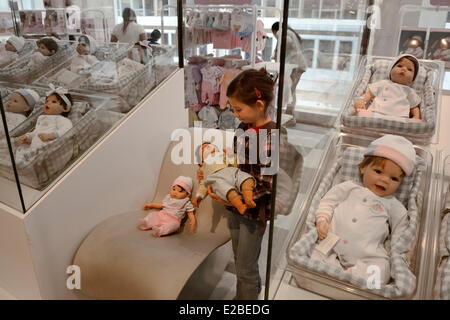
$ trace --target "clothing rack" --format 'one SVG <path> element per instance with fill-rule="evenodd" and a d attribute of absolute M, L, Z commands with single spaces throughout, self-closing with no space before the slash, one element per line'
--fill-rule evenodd
<path fill-rule="evenodd" d="M 209 9 L 220 11 L 239 9 L 244 10 L 252 10 L 253 18 L 253 23 L 254 29 L 252 33 L 251 43 L 250 64 L 254 68 L 256 57 L 256 38 L 254 35 L 256 31 L 256 28 L 258 16 L 258 11 L 263 10 L 274 10 L 278 12 L 280 16 L 280 21 L 282 13 L 281 9 L 273 7 L 268 7 L 253 5 L 227 5 L 183 5 L 183 9 L 186 11 L 190 10 L 194 11 L 211 10 Z M 177 8 L 173 5 L 164 5 L 161 9 L 161 33 L 164 34 L 164 10 L 170 8 Z M 280 55 L 280 47 L 281 41 L 277 41 L 277 61 L 279 61 Z M 279 34 L 281 34 L 281 24 L 280 26 Z"/>

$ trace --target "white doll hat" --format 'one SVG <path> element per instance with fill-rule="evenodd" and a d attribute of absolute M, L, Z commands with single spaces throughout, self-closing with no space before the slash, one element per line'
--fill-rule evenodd
<path fill-rule="evenodd" d="M 84 44 L 89 48 L 89 52 L 90 54 L 94 54 L 97 49 L 97 43 L 95 39 L 92 36 L 88 35 L 81 35 L 78 40 L 79 43 L 83 43 Z"/>
<path fill-rule="evenodd" d="M 390 73 L 392 69 L 397 63 L 397 62 L 403 58 L 407 58 L 411 61 L 412 61 L 415 67 L 413 79 L 413 82 L 416 78 L 419 70 L 419 62 L 416 57 L 410 54 L 401 54 L 394 60 L 393 60 L 388 69 L 389 71 L 389 79 L 390 77 Z"/>
<path fill-rule="evenodd" d="M 25 43 L 25 39 L 22 37 L 12 36 L 6 41 L 8 42 L 15 47 L 17 51 L 19 51 L 24 47 Z"/>
<path fill-rule="evenodd" d="M 395 135 L 388 135 L 390 134 L 384 136 L 373 141 L 367 148 L 364 155 L 369 155 L 381 157 L 391 160 L 401 167 L 404 172 L 408 176 L 413 172 L 416 158 L 415 150 L 412 143 L 404 137 Z"/>
<path fill-rule="evenodd" d="M 191 194 L 193 183 L 192 179 L 189 177 L 184 176 L 181 176 L 177 177 L 172 185 L 178 185 L 180 186 L 188 192 L 188 194 Z"/>
<path fill-rule="evenodd" d="M 30 110 L 33 110 L 34 107 L 39 100 L 40 98 L 39 94 L 35 91 L 30 89 L 19 89 L 13 92 L 20 94 L 26 101 L 30 108 Z"/>

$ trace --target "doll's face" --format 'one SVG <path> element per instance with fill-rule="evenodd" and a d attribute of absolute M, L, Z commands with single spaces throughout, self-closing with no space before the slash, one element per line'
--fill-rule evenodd
<path fill-rule="evenodd" d="M 416 39 L 412 39 L 410 42 L 409 47 L 416 48 L 420 45 L 420 41 Z"/>
<path fill-rule="evenodd" d="M 404 177 L 404 173 L 402 169 L 394 162 L 388 159 L 384 159 L 381 163 L 372 163 L 360 169 L 360 171 L 363 177 L 363 183 L 365 187 L 372 191 L 376 195 L 381 197 L 385 197 L 394 194 L 397 189 L 400 185 Z"/>
<path fill-rule="evenodd" d="M 44 113 L 48 115 L 59 115 L 63 113 L 63 112 L 67 112 L 70 111 L 70 107 L 68 106 L 65 107 L 59 99 L 55 94 L 51 94 L 51 95 L 47 97 L 43 108 L 44 108 Z"/>
<path fill-rule="evenodd" d="M 24 113 L 30 110 L 30 106 L 27 103 L 24 97 L 18 93 L 12 93 L 7 105 L 7 109 L 9 112 L 18 113 Z"/>
<path fill-rule="evenodd" d="M 45 56 L 50 56 L 54 54 L 56 52 L 53 50 L 49 50 L 44 44 L 40 43 L 37 50 L 39 51 L 37 52 L 39 52 Z"/>
<path fill-rule="evenodd" d="M 216 152 L 217 150 L 217 149 L 213 144 L 207 143 L 202 145 L 202 162 L 210 155 Z"/>
<path fill-rule="evenodd" d="M 445 40 L 447 39 L 442 39 L 440 42 L 440 48 L 441 50 L 445 50 L 449 48 L 449 41 Z"/>
<path fill-rule="evenodd" d="M 78 43 L 76 50 L 78 54 L 83 55 L 87 55 L 89 54 L 89 50 L 87 46 L 85 45 L 87 44 L 82 43 Z"/>
<path fill-rule="evenodd" d="M 187 191 L 184 190 L 184 189 L 177 185 L 173 185 L 170 191 L 170 196 L 175 199 L 183 199 L 187 197 L 188 195 Z"/>
<path fill-rule="evenodd" d="M 5 45 L 5 49 L 6 51 L 17 52 L 17 50 L 8 40 Z"/>
<path fill-rule="evenodd" d="M 414 76 L 415 67 L 413 62 L 411 60 L 404 58 L 402 58 L 402 59 L 398 61 L 394 67 L 392 69 L 390 75 L 393 82 L 406 85 L 412 83 Z"/>

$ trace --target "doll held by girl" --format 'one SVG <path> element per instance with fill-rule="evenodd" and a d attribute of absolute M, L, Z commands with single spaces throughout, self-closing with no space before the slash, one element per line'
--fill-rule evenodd
<path fill-rule="evenodd" d="M 29 89 L 18 89 L 12 93 L 6 107 L 5 113 L 8 130 L 11 131 L 21 123 L 26 120 L 29 115 L 33 110 L 36 104 L 39 100 L 39 94 L 33 90 Z M 3 126 L 0 126 L 0 138 L 4 137 L 4 130 Z"/>
<path fill-rule="evenodd" d="M 171 234 L 175 232 L 180 228 L 181 222 L 187 213 L 190 223 L 192 232 L 194 232 L 196 227 L 196 220 L 194 214 L 194 208 L 190 200 L 190 197 L 193 183 L 191 177 L 179 176 L 173 183 L 169 194 L 165 197 L 161 203 L 156 203 L 154 202 L 145 204 L 144 210 L 153 209 L 159 209 L 160 211 L 150 213 L 144 218 L 139 220 L 139 228 L 142 230 L 147 230 L 151 229 L 153 236 L 158 237 Z"/>
<path fill-rule="evenodd" d="M 421 120 L 420 106 L 421 99 L 412 87 L 408 87 L 415 79 L 418 73 L 419 67 L 419 61 L 412 55 L 405 54 L 400 56 L 391 64 L 390 71 L 390 75 L 389 80 L 382 80 L 368 85 L 368 89 L 359 99 L 354 105 L 357 116 L 370 116 L 386 118 L 398 120 L 404 119 L 408 120 L 410 116 L 417 121 Z M 373 99 L 373 101 L 366 111 L 366 104 Z"/>
<path fill-rule="evenodd" d="M 227 163 L 227 156 L 224 152 L 220 152 L 216 146 L 208 142 L 204 142 L 197 150 L 196 155 L 198 159 L 205 179 L 200 180 L 200 186 L 193 201 L 194 206 L 198 207 L 200 203 L 208 194 L 208 186 L 212 186 L 212 190 L 224 201 L 228 201 L 238 210 L 240 214 L 244 214 L 247 209 L 256 207 L 253 197 L 253 190 L 256 184 L 256 180 L 249 174 L 240 170 L 235 162 L 231 163 Z M 240 193 L 243 195 L 244 203 L 240 197 Z"/>
<path fill-rule="evenodd" d="M 353 275 L 367 279 L 371 275 L 370 268 L 374 266 L 378 267 L 380 271 L 380 279 L 382 284 L 388 283 L 390 278 L 390 260 L 388 251 L 384 247 L 385 240 L 391 235 L 391 243 L 395 243 L 408 227 L 408 217 L 407 210 L 394 194 L 402 182 L 403 178 L 412 174 L 414 169 L 416 155 L 412 143 L 402 136 L 386 135 L 370 143 L 364 154 L 364 159 L 359 165 L 362 182 L 348 181 L 339 184 L 330 189 L 321 200 L 316 215 L 316 225 L 319 240 L 323 240 L 329 236 L 336 242 L 330 250 L 319 250 L 317 245 L 312 254 L 310 259 L 319 260 L 337 267 Z"/>
<path fill-rule="evenodd" d="M 34 130 L 18 138 L 18 145 L 16 152 L 16 161 L 24 163 L 32 161 L 38 153 L 39 149 L 62 136 L 73 127 L 71 120 L 67 118 L 67 116 L 71 109 L 73 103 L 72 98 L 66 89 L 62 88 L 55 88 L 51 86 L 51 90 L 47 93 L 45 103 L 43 107 L 44 113 L 38 117 Z"/>

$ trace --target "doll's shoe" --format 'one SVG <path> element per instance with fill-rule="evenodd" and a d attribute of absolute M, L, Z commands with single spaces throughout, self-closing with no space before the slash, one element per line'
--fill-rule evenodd
<path fill-rule="evenodd" d="M 152 235 L 155 237 L 161 237 L 162 233 L 161 227 L 155 226 L 152 229 Z"/>
<path fill-rule="evenodd" d="M 243 194 L 244 201 L 248 208 L 252 208 L 256 207 L 256 204 L 253 200 L 253 190 L 245 190 L 243 191 L 242 192 L 242 196 Z"/>
<path fill-rule="evenodd" d="M 145 219 L 139 219 L 139 226 L 138 226 L 140 230 L 148 230 L 149 228 L 148 229 L 147 223 Z"/>

